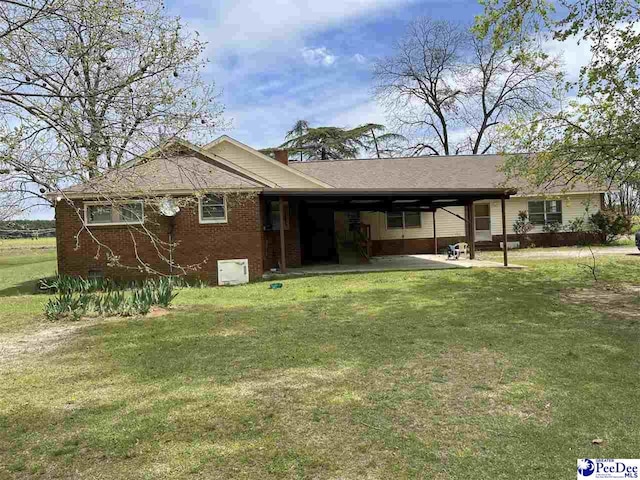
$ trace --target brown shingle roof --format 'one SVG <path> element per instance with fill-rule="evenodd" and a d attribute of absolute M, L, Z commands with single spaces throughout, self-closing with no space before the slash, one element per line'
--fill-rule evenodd
<path fill-rule="evenodd" d="M 503 187 L 512 187 L 518 189 L 519 194 L 533 193 L 533 189 L 524 183 L 511 180 L 507 182 L 505 175 L 499 170 L 504 161 L 504 157 L 497 155 L 458 155 L 456 156 L 431 156 L 377 159 L 333 160 L 323 160 L 303 162 L 289 162 L 290 166 L 306 174 L 317 178 L 338 188 L 393 189 L 475 189 Z M 573 192 L 599 191 L 585 184 L 578 184 L 569 189 Z M 564 184 L 545 188 L 544 193 L 558 193 L 568 189 Z"/>
<path fill-rule="evenodd" d="M 184 154 L 168 157 L 154 158 L 133 166 L 110 171 L 104 175 L 87 182 L 69 188 L 63 191 L 69 194 L 102 194 L 106 192 L 124 194 L 141 194 L 157 192 L 188 191 L 219 189 L 241 189 L 262 188 L 260 184 L 212 164 L 196 156 Z"/>

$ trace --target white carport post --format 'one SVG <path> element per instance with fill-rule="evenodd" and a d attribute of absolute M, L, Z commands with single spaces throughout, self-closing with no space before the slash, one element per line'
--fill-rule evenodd
<path fill-rule="evenodd" d="M 502 227 L 503 247 L 503 257 L 504 267 L 508 266 L 508 253 L 507 242 L 508 236 L 507 238 L 506 219 L 506 202 L 505 197 L 501 197 L 501 202 Z"/>
<path fill-rule="evenodd" d="M 436 227 L 436 216 L 437 208 L 435 208 L 432 213 L 433 215 L 433 228 L 434 248 L 434 254 L 437 255 L 438 253 L 438 243 Z"/>

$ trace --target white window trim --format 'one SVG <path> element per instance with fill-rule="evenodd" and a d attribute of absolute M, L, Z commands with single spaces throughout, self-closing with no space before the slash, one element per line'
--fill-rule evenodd
<path fill-rule="evenodd" d="M 417 229 L 422 229 L 422 212 L 414 212 L 419 213 L 420 225 L 416 226 L 411 226 L 407 227 L 405 219 L 405 211 L 398 212 L 384 212 L 385 220 L 385 230 L 394 230 Z M 388 213 L 402 213 L 402 227 L 388 227 Z M 413 211 L 409 213 L 414 213 Z"/>
<path fill-rule="evenodd" d="M 474 209 L 474 230 L 476 233 L 481 232 L 489 232 L 488 236 L 491 237 L 493 230 L 492 229 L 493 225 L 491 213 L 492 208 L 490 202 L 483 202 L 479 203 L 474 203 L 473 207 Z M 485 219 L 489 219 L 489 228 L 485 230 L 478 230 L 475 222 L 478 218 Z M 477 215 L 475 212 L 475 207 L 481 205 L 487 205 L 489 209 L 489 215 Z M 490 241 L 491 238 L 488 240 L 479 240 L 482 241 Z"/>
<path fill-rule="evenodd" d="M 216 219 L 204 219 L 202 215 L 202 201 L 204 198 L 204 196 L 199 197 L 198 202 L 199 224 L 224 224 L 228 223 L 228 217 L 227 202 L 226 195 L 222 194 L 213 193 L 209 194 L 211 195 L 223 196 L 224 218 Z"/>
<path fill-rule="evenodd" d="M 547 221 L 547 216 L 546 201 L 553 201 L 560 202 L 560 214 L 561 220 L 559 223 L 563 226 L 565 218 L 564 213 L 564 205 L 562 199 L 555 199 L 551 198 L 549 199 L 532 199 L 528 200 L 527 205 L 527 213 L 529 217 L 530 222 L 530 203 L 535 202 L 543 202 L 543 210 L 544 222 L 541 224 L 535 224 L 531 221 L 535 228 L 539 228 L 541 229 L 550 222 Z"/>
<path fill-rule="evenodd" d="M 123 201 L 122 204 L 128 204 L 137 203 L 141 204 L 142 208 L 142 217 L 140 220 L 123 222 L 108 222 L 92 223 L 89 221 L 88 208 L 90 206 L 110 206 L 113 208 L 114 204 L 113 202 L 101 201 L 92 201 L 84 202 L 84 219 L 85 225 L 93 227 L 94 226 L 112 226 L 135 225 L 141 225 L 145 222 L 145 218 L 144 201 L 140 200 Z"/>

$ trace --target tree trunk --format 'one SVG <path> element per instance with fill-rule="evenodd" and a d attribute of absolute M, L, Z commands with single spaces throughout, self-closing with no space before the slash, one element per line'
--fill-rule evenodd
<path fill-rule="evenodd" d="M 375 148 L 377 158 L 381 158 L 377 140 L 375 133 L 373 129 L 371 129 L 371 132 Z"/>

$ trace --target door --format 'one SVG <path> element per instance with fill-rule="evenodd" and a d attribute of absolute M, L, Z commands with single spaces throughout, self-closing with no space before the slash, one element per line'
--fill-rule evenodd
<path fill-rule="evenodd" d="M 336 263 L 338 258 L 336 246 L 335 232 L 334 213 L 333 209 L 318 207 L 306 207 L 301 214 L 301 229 L 302 259 L 303 263 L 308 264 L 320 262 L 325 262 Z"/>
<path fill-rule="evenodd" d="M 483 204 L 474 204 L 475 228 L 475 237 L 476 241 L 492 241 L 491 228 L 490 203 L 485 203 Z"/>

